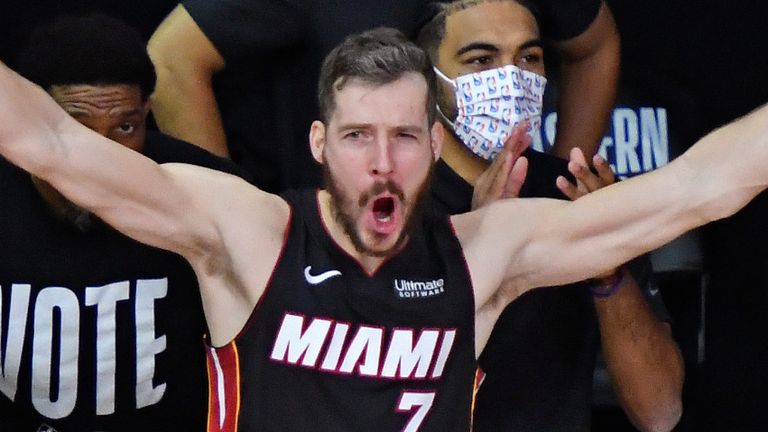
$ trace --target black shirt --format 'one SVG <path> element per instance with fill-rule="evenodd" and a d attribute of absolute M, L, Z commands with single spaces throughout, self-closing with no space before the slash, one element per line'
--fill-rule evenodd
<path fill-rule="evenodd" d="M 61 431 L 203 430 L 207 392 L 202 337 L 206 330 L 196 278 L 186 261 L 177 255 L 137 243 L 99 222 L 84 233 L 55 217 L 33 185 L 29 174 L 0 159 L 0 234 L 3 246 L 0 250 L 0 350 L 4 371 L 0 381 L 0 431 L 37 431 L 42 423 Z M 196 147 L 159 134 L 149 133 L 144 154 L 159 162 L 183 162 L 232 171 L 233 164 Z"/>
<path fill-rule="evenodd" d="M 317 118 L 317 81 L 322 60 L 345 36 L 380 26 L 396 27 L 410 36 L 416 31 L 420 11 L 427 0 L 352 1 L 328 0 L 293 1 L 289 0 L 188 0 L 183 2 L 184 7 L 228 63 L 227 68 L 215 78 L 216 91 L 232 158 L 254 176 L 256 186 L 270 192 L 280 192 L 289 187 L 315 187 L 321 184 L 320 168 L 311 157 L 307 136 L 311 122 Z"/>

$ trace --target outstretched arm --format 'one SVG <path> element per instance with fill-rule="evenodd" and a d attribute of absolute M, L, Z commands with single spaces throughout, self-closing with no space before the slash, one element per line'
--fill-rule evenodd
<path fill-rule="evenodd" d="M 0 153 L 11 162 L 49 183 L 74 202 L 93 211 L 100 217 L 141 241 L 186 255 L 193 254 L 212 234 L 205 231 L 207 227 L 205 223 L 196 223 L 194 219 L 207 220 L 204 214 L 189 215 L 197 211 L 195 200 L 181 179 L 189 176 L 188 171 L 162 167 L 133 151 L 119 145 L 81 125 L 60 108 L 43 90 L 19 76 L 4 65 L 0 65 Z"/>
<path fill-rule="evenodd" d="M 60 108 L 43 90 L 27 81 L 0 63 L 0 155 L 47 182 L 75 203 L 90 210 L 123 233 L 142 242 L 179 253 L 189 260 L 200 280 L 207 318 L 217 326 L 211 328 L 214 343 L 226 341 L 238 332 L 259 297 L 278 255 L 288 215 L 288 205 L 278 197 L 262 192 L 236 177 L 202 168 L 179 164 L 159 165 L 139 154 L 113 142 L 80 124 Z"/>
<path fill-rule="evenodd" d="M 496 292 L 502 282 L 508 282 L 519 291 L 539 286 L 552 286 L 584 279 L 606 271 L 643 253 L 660 246 L 687 231 L 710 221 L 732 215 L 766 187 L 768 176 L 765 166 L 768 159 L 768 107 L 762 107 L 754 112 L 707 135 L 684 154 L 665 167 L 597 191 L 573 202 L 539 199 L 519 199 L 503 200 L 474 212 L 452 217 L 472 274 L 478 305 L 504 293 Z M 499 252 L 490 258 L 484 253 L 489 247 Z"/>
<path fill-rule="evenodd" d="M 607 5 L 603 3 L 595 19 L 585 32 L 571 39 L 555 44 L 559 49 L 561 57 L 561 77 L 556 141 L 550 152 L 558 157 L 567 158 L 572 148 L 581 148 L 589 157 L 597 152 L 607 125 L 616 95 L 619 74 L 620 56 L 620 39 L 611 13 Z"/>
<path fill-rule="evenodd" d="M 213 75 L 224 69 L 225 62 L 223 57 L 194 21 L 182 5 L 178 5 L 164 20 L 149 40 L 148 51 L 157 71 L 157 83 L 152 98 L 154 115 L 160 129 L 164 132 L 202 147 L 217 155 L 225 157 L 229 155 L 223 124 L 212 86 Z"/>

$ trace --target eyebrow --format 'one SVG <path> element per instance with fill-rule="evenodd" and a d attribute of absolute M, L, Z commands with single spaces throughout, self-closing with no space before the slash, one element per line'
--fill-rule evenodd
<path fill-rule="evenodd" d="M 65 111 L 71 116 L 75 118 L 79 118 L 88 116 L 92 113 L 85 109 L 74 108 L 74 109 L 65 108 Z M 127 111 L 122 112 L 118 112 L 113 118 L 123 118 L 136 116 L 140 116 L 142 113 L 142 109 L 132 109 Z"/>
<path fill-rule="evenodd" d="M 347 124 L 341 124 L 337 125 L 336 129 L 339 131 L 343 131 L 353 129 L 365 129 L 370 127 L 372 125 L 365 123 L 349 123 Z"/>
<path fill-rule="evenodd" d="M 124 117 L 128 117 L 137 116 L 142 114 L 142 110 L 137 108 L 135 109 L 130 110 L 123 112 L 119 112 L 118 115 Z"/>
<path fill-rule="evenodd" d="M 426 130 L 423 126 L 413 125 L 404 125 L 396 128 L 397 132 L 402 133 L 422 133 Z"/>
<path fill-rule="evenodd" d="M 501 50 L 494 44 L 486 42 L 473 42 L 458 49 L 456 53 L 457 57 L 462 55 L 470 51 L 477 50 L 496 52 Z M 522 44 L 519 48 L 521 49 L 525 49 L 533 47 L 538 47 L 543 48 L 543 40 L 536 38 L 538 39 L 532 39 Z"/>
<path fill-rule="evenodd" d="M 337 131 L 343 131 L 361 129 L 367 129 L 373 126 L 371 124 L 363 123 L 354 123 L 352 124 L 339 125 Z M 403 125 L 392 128 L 399 132 L 404 132 L 413 133 L 422 132 L 426 129 L 424 127 L 417 125 Z"/>

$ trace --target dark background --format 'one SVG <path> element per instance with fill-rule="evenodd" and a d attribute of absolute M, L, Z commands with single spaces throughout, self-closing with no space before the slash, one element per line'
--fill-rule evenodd
<path fill-rule="evenodd" d="M 711 0 L 609 0 L 622 36 L 622 79 L 623 87 L 643 96 L 644 102 L 654 102 L 667 107 L 671 118 L 681 119 L 676 126 L 684 147 L 708 131 L 750 111 L 768 100 L 768 37 L 765 33 L 768 10 L 766 2 L 754 0 L 715 1 Z M 684 418 L 677 430 L 706 431 L 768 431 L 768 337 L 768 237 L 767 233 L 768 199 L 764 193 L 736 216 L 712 224 L 703 230 L 707 276 L 704 358 L 690 360 L 687 369 Z M 17 49 L 35 25 L 61 13 L 101 10 L 122 18 L 139 29 L 147 37 L 176 3 L 168 1 L 4 0 L 0 6 L 0 59 L 13 66 Z M 676 291 L 674 280 L 663 289 L 678 328 L 697 327 L 689 322 L 699 308 L 693 298 L 682 290 Z M 622 429 L 600 415 L 597 421 L 606 423 L 595 429 L 616 431 Z"/>

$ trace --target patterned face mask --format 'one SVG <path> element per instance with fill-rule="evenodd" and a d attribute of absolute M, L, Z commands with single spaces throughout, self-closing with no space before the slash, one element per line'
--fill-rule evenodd
<path fill-rule="evenodd" d="M 535 73 L 523 70 L 513 65 L 508 65 L 498 68 L 460 76 L 452 80 L 435 67 L 434 69 L 439 77 L 452 85 L 455 89 L 457 118 L 452 122 L 438 109 L 440 113 L 452 126 L 456 134 L 473 153 L 486 160 L 492 160 L 503 147 L 515 126 L 524 120 L 528 120 L 528 133 L 531 134 L 539 129 L 541 122 L 542 107 L 546 78 Z"/>

